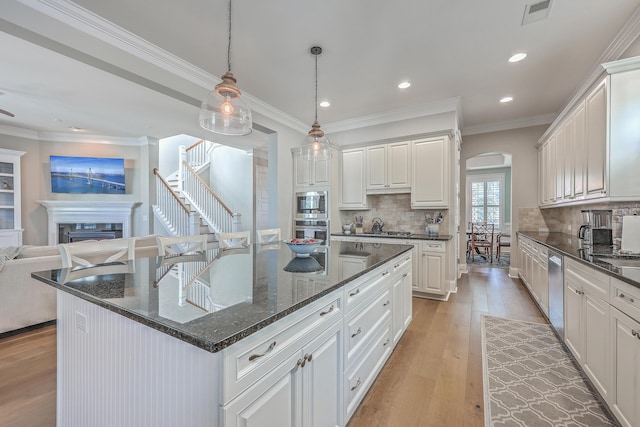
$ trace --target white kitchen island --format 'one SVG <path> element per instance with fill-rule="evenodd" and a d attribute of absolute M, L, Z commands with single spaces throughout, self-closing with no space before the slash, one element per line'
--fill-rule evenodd
<path fill-rule="evenodd" d="M 268 426 L 345 425 L 366 393 L 411 320 L 411 245 L 355 245 L 346 242 L 332 244 L 317 260 L 325 262 L 319 272 L 309 272 L 309 262 L 295 257 L 284 244 L 225 251 L 210 250 L 193 259 L 183 258 L 174 264 L 161 258 L 145 258 L 114 267 L 113 273 L 62 282 L 69 270 L 56 270 L 32 274 L 36 278 L 58 288 L 58 379 L 57 426 Z M 357 253 L 364 260 L 359 271 L 339 269 L 340 261 Z"/>

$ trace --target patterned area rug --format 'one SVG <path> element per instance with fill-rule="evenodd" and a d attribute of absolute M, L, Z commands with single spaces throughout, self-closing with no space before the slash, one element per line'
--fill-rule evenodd
<path fill-rule="evenodd" d="M 487 267 L 510 268 L 510 258 L 509 254 L 502 254 L 499 261 L 494 256 L 492 264 L 488 259 L 476 254 L 472 262 L 471 256 L 467 257 L 467 263 L 471 265 L 479 265 Z"/>
<path fill-rule="evenodd" d="M 487 316 L 482 316 L 483 367 L 485 414 L 485 426 L 490 427 L 523 426 L 529 427 L 572 426 L 619 426 L 611 418 L 590 390 L 581 374 L 575 366 L 549 325 L 519 321 Z"/>

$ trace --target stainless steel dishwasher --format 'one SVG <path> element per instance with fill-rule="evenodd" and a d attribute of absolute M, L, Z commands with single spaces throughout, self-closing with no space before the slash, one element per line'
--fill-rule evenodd
<path fill-rule="evenodd" d="M 555 251 L 548 250 L 548 274 L 549 296 L 549 319 L 552 325 L 562 340 L 564 341 L 564 295 L 563 272 L 563 256 Z"/>

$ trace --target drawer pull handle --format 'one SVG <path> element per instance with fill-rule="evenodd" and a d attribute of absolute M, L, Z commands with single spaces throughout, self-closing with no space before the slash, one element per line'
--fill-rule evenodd
<path fill-rule="evenodd" d="M 355 290 L 357 291 L 355 291 L 350 293 L 349 296 L 352 297 L 360 293 L 360 289 L 359 288 Z"/>
<path fill-rule="evenodd" d="M 357 389 L 361 384 L 361 380 L 359 376 L 358 378 L 355 386 L 351 387 L 351 391 L 353 391 Z"/>
<path fill-rule="evenodd" d="M 395 265 L 394 263 L 394 268 L 398 268 L 400 265 L 400 263 L 396 263 Z"/>
<path fill-rule="evenodd" d="M 576 288 L 575 293 L 578 295 L 584 295 L 584 291 L 580 290 L 577 290 Z"/>
<path fill-rule="evenodd" d="M 633 336 L 637 337 L 638 335 L 638 331 L 637 331 L 633 329 L 632 330 L 632 336 Z"/>
<path fill-rule="evenodd" d="M 621 293 L 619 296 L 621 299 L 630 303 L 634 303 L 634 299 L 625 295 Z"/>
<path fill-rule="evenodd" d="M 389 271 L 388 270 L 384 272 L 383 271 L 382 276 L 385 276 L 389 274 Z"/>
<path fill-rule="evenodd" d="M 331 305 L 329 309 L 326 311 L 320 313 L 320 316 L 323 316 L 330 313 L 334 310 L 334 305 Z"/>
<path fill-rule="evenodd" d="M 254 354 L 249 357 L 249 361 L 252 361 L 259 358 L 264 356 L 271 352 L 275 347 L 276 345 L 276 341 L 272 342 L 264 353 L 260 354 Z"/>
<path fill-rule="evenodd" d="M 408 256 L 404 259 L 408 261 L 409 259 L 410 261 L 410 258 L 412 257 Z"/>
<path fill-rule="evenodd" d="M 383 305 L 383 307 L 385 307 L 390 304 L 390 302 L 388 299 Z"/>
<path fill-rule="evenodd" d="M 389 344 L 390 340 L 388 337 L 387 340 L 383 343 L 383 347 Z"/>
<path fill-rule="evenodd" d="M 351 335 L 352 338 L 356 337 L 358 335 L 362 332 L 361 327 L 359 327 L 357 331 Z"/>
<path fill-rule="evenodd" d="M 408 276 L 408 273 L 404 273 L 402 277 L 405 278 Z"/>

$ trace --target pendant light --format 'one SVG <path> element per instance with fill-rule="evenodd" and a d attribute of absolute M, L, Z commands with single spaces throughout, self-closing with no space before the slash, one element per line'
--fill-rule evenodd
<path fill-rule="evenodd" d="M 231 63 L 230 59 L 231 49 L 231 26 L 232 20 L 231 5 L 232 1 L 229 0 L 228 27 L 227 71 L 221 78 L 222 81 L 209 93 L 203 101 L 200 111 L 199 120 L 201 127 L 219 134 L 228 135 L 246 135 L 252 132 L 252 115 L 239 89 L 236 85 L 237 81 L 231 70 Z"/>
<path fill-rule="evenodd" d="M 315 46 L 310 49 L 311 54 L 315 56 L 315 102 L 314 106 L 315 110 L 314 122 L 310 131 L 305 139 L 305 144 L 301 147 L 300 152 L 302 157 L 307 160 L 328 160 L 331 156 L 330 143 L 321 129 L 317 119 L 317 109 L 318 103 L 317 99 L 318 89 L 318 69 L 317 65 L 318 57 L 322 52 L 322 47 Z"/>

